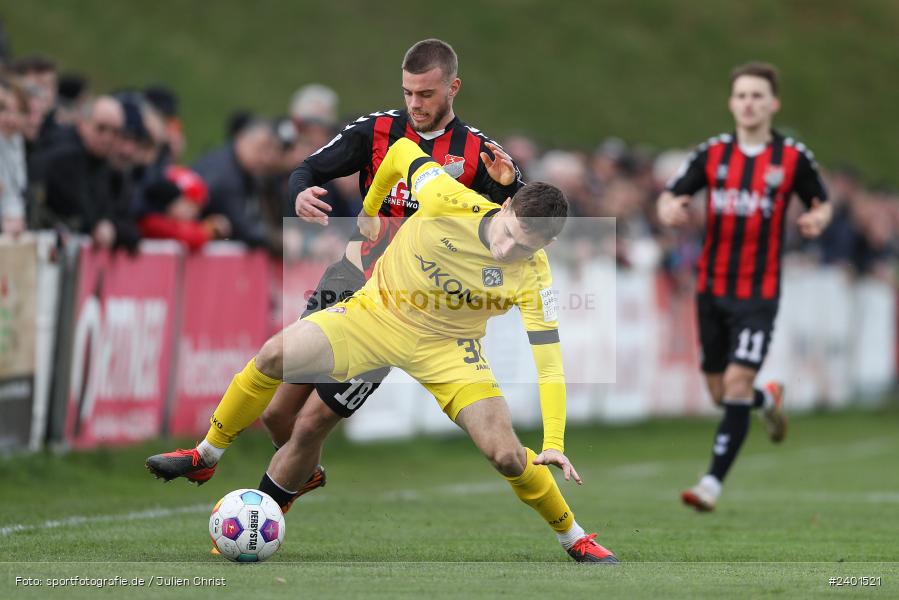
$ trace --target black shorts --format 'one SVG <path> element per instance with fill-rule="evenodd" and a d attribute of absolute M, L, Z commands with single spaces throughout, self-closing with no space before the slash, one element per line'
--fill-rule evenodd
<path fill-rule="evenodd" d="M 698 294 L 697 301 L 699 335 L 702 354 L 701 363 L 702 370 L 707 373 L 723 373 L 729 363 L 734 363 L 757 370 L 760 369 L 768 351 L 778 308 L 778 300 L 741 300 L 704 294 Z"/>
<path fill-rule="evenodd" d="M 353 415 L 379 386 L 389 372 L 390 368 L 384 368 L 360 375 L 346 382 L 340 382 L 328 377 L 322 378 L 314 383 L 315 389 L 324 402 L 339 416 L 347 418 Z M 365 284 L 364 274 L 344 256 L 343 259 L 329 266 L 321 278 L 315 291 L 308 299 L 306 309 L 303 313 L 302 317 L 327 308 L 350 297 Z"/>

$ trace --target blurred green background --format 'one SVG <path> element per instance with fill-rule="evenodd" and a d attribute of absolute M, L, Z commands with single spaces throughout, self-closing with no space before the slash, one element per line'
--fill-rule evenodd
<path fill-rule="evenodd" d="M 750 1 L 660 0 L 581 2 L 549 2 L 534 0 L 458 0 L 448 3 L 339 1 L 233 0 L 203 1 L 3 0 L 0 13 L 15 54 L 42 51 L 57 59 L 63 68 L 87 73 L 98 91 L 165 81 L 180 93 L 191 158 L 223 140 L 225 118 L 233 108 L 248 108 L 273 116 L 286 112 L 290 94 L 302 84 L 317 80 L 333 87 L 340 93 L 342 114 L 349 116 L 402 105 L 399 67 L 404 50 L 417 40 L 435 35 L 451 42 L 459 54 L 463 88 L 456 104 L 458 115 L 496 137 L 512 132 L 528 132 L 545 144 L 590 149 L 609 134 L 661 148 L 690 146 L 732 126 L 726 103 L 728 73 L 733 65 L 752 59 L 770 60 L 781 67 L 783 110 L 777 124 L 809 144 L 823 163 L 853 162 L 873 181 L 899 182 L 894 165 L 899 147 L 899 42 L 899 2 L 891 0 L 754 0 Z"/>

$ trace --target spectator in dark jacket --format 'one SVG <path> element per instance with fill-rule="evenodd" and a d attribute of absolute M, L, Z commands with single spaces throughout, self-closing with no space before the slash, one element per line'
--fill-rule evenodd
<path fill-rule="evenodd" d="M 113 191 L 113 175 L 108 161 L 124 124 L 124 115 L 121 103 L 111 96 L 100 96 L 88 105 L 86 117 L 48 154 L 46 161 L 46 205 L 50 214 L 51 226 L 61 225 L 73 231 L 91 235 L 96 245 L 102 248 L 124 247 L 130 250 L 135 250 L 139 237 L 136 226 L 130 215 L 130 206 L 118 201 Z"/>
<path fill-rule="evenodd" d="M 232 142 L 203 156 L 195 163 L 194 168 L 208 184 L 210 197 L 205 214 L 221 214 L 227 217 L 233 228 L 232 237 L 251 246 L 272 246 L 270 238 L 272 234 L 265 225 L 259 199 L 261 178 L 271 172 L 278 156 L 278 143 L 270 124 L 263 121 L 251 121 L 236 134 Z"/>

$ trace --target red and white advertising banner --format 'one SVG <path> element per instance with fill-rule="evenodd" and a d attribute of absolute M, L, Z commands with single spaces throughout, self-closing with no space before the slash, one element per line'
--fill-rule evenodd
<path fill-rule="evenodd" d="M 75 448 L 125 444 L 154 437 L 160 434 L 170 366 L 180 251 L 178 244 L 160 243 L 145 245 L 137 256 L 85 248 L 80 254 L 72 367 L 66 419 L 66 441 Z"/>
<path fill-rule="evenodd" d="M 257 352 L 269 335 L 269 262 L 264 253 L 224 253 L 211 249 L 199 254 L 192 254 L 185 258 L 182 314 L 177 357 L 178 364 L 175 398 L 169 421 L 169 434 L 176 436 L 201 435 L 208 429 L 210 416 L 233 378 Z"/>

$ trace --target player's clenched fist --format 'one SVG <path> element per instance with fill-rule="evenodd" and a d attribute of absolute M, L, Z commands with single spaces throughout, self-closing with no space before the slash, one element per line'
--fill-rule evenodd
<path fill-rule="evenodd" d="M 304 190 L 297 195 L 295 202 L 295 211 L 298 217 L 302 218 L 304 221 L 318 223 L 322 225 L 327 225 L 328 221 L 328 217 L 326 213 L 332 210 L 330 205 L 320 199 L 328 193 L 324 188 L 313 186 Z"/>

